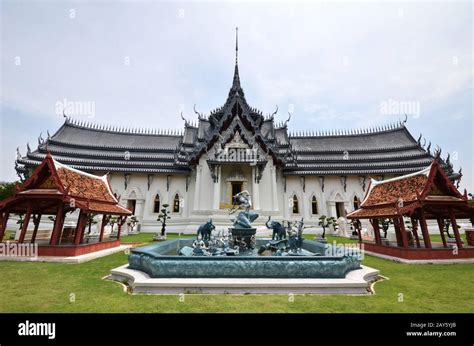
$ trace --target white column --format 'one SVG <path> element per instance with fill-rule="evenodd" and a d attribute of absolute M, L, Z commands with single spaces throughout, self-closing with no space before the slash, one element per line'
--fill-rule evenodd
<path fill-rule="evenodd" d="M 252 169 L 252 173 L 253 177 L 252 184 L 253 200 L 252 201 L 253 205 L 253 209 L 256 210 L 260 209 L 259 187 L 259 183 L 256 181 L 258 170 L 256 166 L 255 165 Z"/>
<path fill-rule="evenodd" d="M 327 216 L 334 216 L 332 217 L 337 218 L 336 203 L 337 202 L 328 202 L 329 208 L 329 214 L 331 214 Z"/>
<path fill-rule="evenodd" d="M 137 217 L 139 221 L 141 221 L 143 220 L 144 204 L 145 200 L 143 199 L 138 199 L 136 200 L 135 211 L 135 216 Z"/>
<path fill-rule="evenodd" d="M 199 205 L 200 197 L 201 177 L 202 171 L 202 166 L 198 165 L 196 167 L 196 176 L 194 194 L 194 210 L 198 210 L 200 209 Z"/>
<path fill-rule="evenodd" d="M 270 168 L 271 172 L 271 177 L 272 191 L 273 205 L 273 209 L 274 211 L 278 211 L 279 210 L 278 199 L 278 195 L 276 177 L 276 168 L 275 166 L 271 166 Z"/>
<path fill-rule="evenodd" d="M 214 210 L 218 210 L 220 206 L 220 188 L 221 184 L 220 182 L 221 170 L 221 166 L 218 166 L 216 169 L 216 173 L 217 177 L 216 181 L 214 183 L 214 189 L 213 204 L 213 208 Z"/>

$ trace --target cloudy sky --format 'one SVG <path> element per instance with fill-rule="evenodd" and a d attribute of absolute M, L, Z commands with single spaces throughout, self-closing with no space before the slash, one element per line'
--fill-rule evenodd
<path fill-rule="evenodd" d="M 1 57 L 0 180 L 15 180 L 14 161 L 17 147 L 25 155 L 27 141 L 34 150 L 40 132 L 53 134 L 65 120 L 56 110 L 65 100 L 93 107 L 93 112 L 75 116 L 93 122 L 125 126 L 182 129 L 183 123 L 179 115 L 182 107 L 187 119 L 196 119 L 192 106 L 205 113 L 224 104 L 232 79 L 235 55 L 235 27 L 239 26 L 239 65 L 242 84 L 249 103 L 269 114 L 279 105 L 278 120 L 286 120 L 288 109 L 294 114 L 289 125 L 291 131 L 363 128 L 396 122 L 409 115 L 407 126 L 416 139 L 421 132 L 433 149 L 439 144 L 445 154 L 451 153 L 456 171 L 462 166 L 464 175 L 461 187 L 473 191 L 473 54 L 473 11 L 471 2 L 391 2 L 382 4 L 373 2 L 263 3 L 233 2 L 221 4 L 210 2 L 106 1 L 1 1 Z"/>

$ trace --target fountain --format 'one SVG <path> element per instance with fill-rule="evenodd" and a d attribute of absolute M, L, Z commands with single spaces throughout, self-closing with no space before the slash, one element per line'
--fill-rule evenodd
<path fill-rule="evenodd" d="M 277 293 L 290 286 L 292 292 L 314 293 L 339 293 L 366 294 L 369 281 L 377 277 L 378 271 L 361 265 L 361 251 L 338 254 L 332 245 L 307 240 L 303 238 L 304 220 L 283 223 L 269 219 L 266 223 L 267 228 L 274 230 L 272 238 L 256 238 L 256 228 L 251 225 L 260 215 L 251 210 L 251 200 L 248 191 L 243 191 L 234 197 L 234 204 L 229 212 L 233 226 L 218 231 L 211 220 L 200 226 L 194 238 L 181 238 L 132 249 L 126 265 L 113 270 L 110 278 L 131 284 L 135 292 L 162 293 L 182 292 L 188 289 L 194 292 L 214 293 L 235 292 Z"/>

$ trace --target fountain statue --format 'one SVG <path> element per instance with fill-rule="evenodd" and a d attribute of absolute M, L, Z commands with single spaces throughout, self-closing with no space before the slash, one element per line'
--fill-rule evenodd
<path fill-rule="evenodd" d="M 302 251 L 304 238 L 303 239 L 304 221 L 302 217 L 300 221 L 290 222 L 292 221 L 286 221 L 287 227 L 285 228 L 279 221 L 272 221 L 270 224 L 270 217 L 266 224 L 268 228 L 273 229 L 273 235 L 272 240 L 261 246 L 258 251 L 258 255 L 275 255 L 279 256 L 296 255 L 304 255 L 302 256 L 314 255 L 307 251 L 303 250 Z"/>
<path fill-rule="evenodd" d="M 286 237 L 286 232 L 285 228 L 280 222 L 276 221 L 271 221 L 271 216 L 269 216 L 267 221 L 266 223 L 266 227 L 273 230 L 272 236 L 272 240 L 281 240 Z"/>
<path fill-rule="evenodd" d="M 234 228 L 248 228 L 248 229 L 252 228 L 251 223 L 257 219 L 259 215 L 257 213 L 250 211 L 251 206 L 252 208 L 252 203 L 249 191 L 245 190 L 233 196 L 233 203 L 232 207 L 229 212 L 229 215 L 231 215 L 237 211 L 241 210 L 236 217 L 233 222 Z"/>
<path fill-rule="evenodd" d="M 239 211 L 238 215 L 233 220 L 233 227 L 229 228 L 233 238 L 233 242 L 239 247 L 240 251 L 253 250 L 255 246 L 255 240 L 256 228 L 252 227 L 252 222 L 256 220 L 259 216 L 259 214 L 250 210 L 252 206 L 250 194 L 247 190 L 245 190 L 233 196 L 233 205 L 229 212 L 229 216 Z"/>
<path fill-rule="evenodd" d="M 207 241 L 210 240 L 211 233 L 215 228 L 215 227 L 212 222 L 212 219 L 211 219 L 206 223 L 204 224 L 199 227 L 197 232 L 198 238 L 200 235 L 203 241 Z"/>

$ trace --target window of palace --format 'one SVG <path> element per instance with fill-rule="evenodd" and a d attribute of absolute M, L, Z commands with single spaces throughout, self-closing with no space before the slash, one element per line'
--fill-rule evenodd
<path fill-rule="evenodd" d="M 160 196 L 157 194 L 154 200 L 154 204 L 153 211 L 155 213 L 160 213 Z"/>
<path fill-rule="evenodd" d="M 312 214 L 314 215 L 318 214 L 318 205 L 317 200 L 315 196 L 313 196 L 311 202 L 311 206 Z"/>
<path fill-rule="evenodd" d="M 173 201 L 173 212 L 175 213 L 179 213 L 180 211 L 180 199 L 178 194 L 176 194 Z"/>
<path fill-rule="evenodd" d="M 293 198 L 293 204 L 292 211 L 294 214 L 298 214 L 299 212 L 299 206 L 298 199 L 296 195 L 294 195 Z"/>
<path fill-rule="evenodd" d="M 356 196 L 354 196 L 353 205 L 354 206 L 354 210 L 356 210 L 360 208 L 360 201 L 358 197 Z"/>

